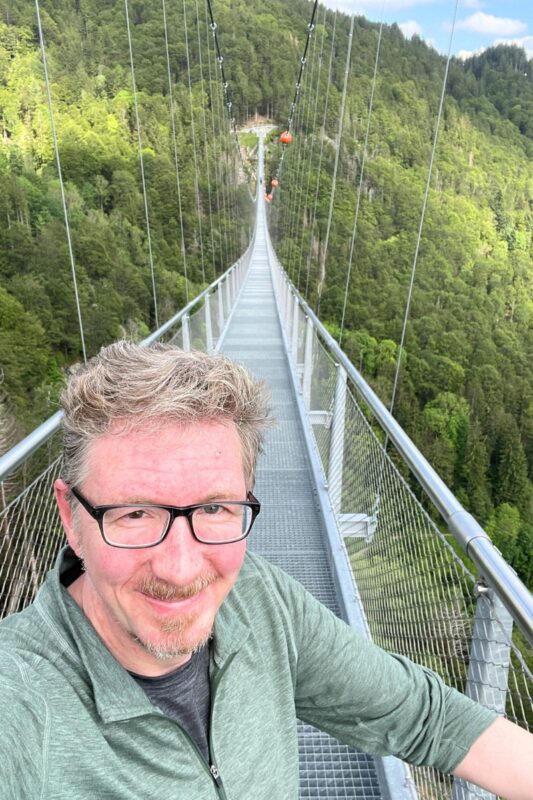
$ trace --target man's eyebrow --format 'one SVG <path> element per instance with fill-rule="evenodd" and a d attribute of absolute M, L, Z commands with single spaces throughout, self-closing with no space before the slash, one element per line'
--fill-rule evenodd
<path fill-rule="evenodd" d="M 246 497 L 243 498 L 239 492 L 238 496 L 235 492 L 228 491 L 226 490 L 208 495 L 208 496 L 199 503 L 202 504 L 209 503 L 218 500 L 223 500 L 236 502 L 246 500 Z"/>
<path fill-rule="evenodd" d="M 156 502 L 142 497 L 135 499 L 128 499 L 115 504 L 123 506 L 134 505 L 159 506 L 172 505 L 176 507 L 184 507 L 196 505 L 202 505 L 217 501 L 229 501 L 233 502 L 246 501 L 246 497 L 242 497 L 240 493 L 225 489 L 222 489 L 216 492 L 212 492 L 195 502 L 180 506 L 174 503 L 168 503 Z"/>

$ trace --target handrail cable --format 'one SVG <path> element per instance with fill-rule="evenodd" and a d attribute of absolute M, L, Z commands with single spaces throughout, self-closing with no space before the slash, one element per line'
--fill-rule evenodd
<path fill-rule="evenodd" d="M 213 274 L 213 280 L 217 273 L 215 259 L 214 228 L 212 216 L 213 212 L 212 206 L 211 189 L 211 177 L 209 159 L 209 150 L 207 132 L 207 123 L 204 99 L 205 95 L 203 58 L 200 31 L 200 20 L 199 15 L 198 0 L 195 0 L 197 32 L 200 67 L 200 82 L 202 97 L 202 104 L 201 102 L 204 137 L 204 154 L 206 166 L 208 203 L 209 209 L 209 225 L 211 248 L 211 259 Z"/>
<path fill-rule="evenodd" d="M 349 35 L 342 95 L 337 136 L 333 176 L 329 210 L 325 241 L 320 262 L 320 267 L 319 278 L 317 286 L 317 315 L 319 315 L 322 293 L 325 281 L 326 273 L 326 264 L 332 220 L 338 168 L 342 139 L 343 128 L 348 79 L 350 67 L 354 22 L 355 18 L 352 14 Z"/>
<path fill-rule="evenodd" d="M 342 341 L 349 288 L 359 215 L 363 181 L 368 151 L 368 146 L 374 99 L 383 29 L 383 20 L 381 20 L 379 29 L 374 68 L 369 104 L 366 130 L 360 172 L 353 226 L 351 240 L 343 306 L 339 337 L 339 345 Z M 384 2 L 381 7 L 383 13 Z"/>
<path fill-rule="evenodd" d="M 222 260 L 224 264 L 230 263 L 228 236 L 228 219 L 227 208 L 229 204 L 227 184 L 223 179 L 223 160 L 224 146 L 221 120 L 223 115 L 221 94 L 219 90 L 219 81 L 213 75 L 210 40 L 213 39 L 213 48 L 215 43 L 215 32 L 211 28 L 208 16 L 208 9 L 206 3 L 205 10 L 209 79 L 212 112 L 211 116 L 214 142 L 215 142 L 215 159 L 218 184 L 220 188 L 217 197 L 219 205 L 219 214 L 221 238 L 221 254 L 224 249 L 225 256 Z"/>
<path fill-rule="evenodd" d="M 73 281 L 73 287 L 78 319 L 78 323 L 84 363 L 87 363 L 87 356 L 82 316 L 77 281 L 76 268 L 73 250 L 68 212 L 67 207 L 58 143 L 47 63 L 46 51 L 44 37 L 41 20 L 39 0 L 35 0 L 35 4 L 42 61 L 43 65 L 51 125 L 51 129 L 62 203 L 70 262 Z"/>
<path fill-rule="evenodd" d="M 299 196 L 300 180 L 303 184 L 303 176 L 306 165 L 309 161 L 309 154 L 306 158 L 306 149 L 304 143 L 309 127 L 310 110 L 312 103 L 312 88 L 317 48 L 316 47 L 317 37 L 313 35 L 310 54 L 311 70 L 307 69 L 304 74 L 300 90 L 301 100 L 298 109 L 298 126 L 299 134 L 297 138 L 297 157 L 296 172 L 294 184 L 293 214 L 289 215 L 291 221 L 289 241 L 288 264 L 292 263 L 292 259 L 299 227 L 299 211 L 305 212 Z"/>
<path fill-rule="evenodd" d="M 392 415 L 395 402 L 406 333 L 409 317 L 415 276 L 422 234 L 430 188 L 442 113 L 444 103 L 447 80 L 451 58 L 451 52 L 456 23 L 459 0 L 455 0 L 454 13 L 450 33 L 448 50 L 440 98 L 426 183 L 414 256 L 401 336 L 398 351 L 393 388 L 389 409 Z"/>
<path fill-rule="evenodd" d="M 196 139 L 196 128 L 194 118 L 194 109 L 192 88 L 189 45 L 186 5 L 185 0 L 182 1 L 183 13 L 184 35 L 186 50 L 186 55 L 189 97 L 193 153 L 194 171 L 195 176 L 194 181 L 194 186 L 199 238 L 202 279 L 205 284 L 206 279 L 204 255 L 203 237 L 202 214 L 198 174 L 199 176 Z"/>
<path fill-rule="evenodd" d="M 320 50 L 318 61 L 318 69 L 314 94 L 315 99 L 314 106 L 313 120 L 311 130 L 311 146 L 309 156 L 309 167 L 307 177 L 307 183 L 305 193 L 305 200 L 303 203 L 304 215 L 308 208 L 310 184 L 316 139 L 316 126 L 318 114 L 318 104 L 321 74 L 323 62 L 323 55 L 326 25 L 325 26 L 327 10 L 325 5 L 323 11 L 322 32 Z M 300 246 L 300 257 L 299 261 L 297 287 L 300 288 L 300 279 L 303 262 L 303 250 L 305 231 L 305 219 L 302 219 Z"/>
<path fill-rule="evenodd" d="M 333 57 L 336 35 L 337 11 L 335 11 L 329 60 L 328 75 L 323 118 L 320 137 L 320 149 L 317 173 L 317 182 L 315 192 L 311 230 L 309 251 L 307 261 L 306 279 L 305 298 L 308 299 L 311 263 L 312 259 L 313 239 L 316 221 L 321 180 L 321 173 L 324 147 L 326 124 L 329 102 L 329 91 L 331 84 Z"/>
<path fill-rule="evenodd" d="M 165 49 L 166 56 L 168 81 L 170 114 L 172 130 L 172 141 L 175 167 L 177 191 L 178 205 L 178 211 L 181 239 L 181 248 L 183 263 L 183 269 L 185 281 L 185 295 L 186 303 L 189 303 L 189 283 L 187 267 L 187 260 L 183 220 L 181 190 L 179 162 L 177 143 L 177 137 L 175 119 L 175 106 L 173 93 L 170 63 L 168 32 L 166 9 L 166 1 L 162 0 L 164 27 Z"/>
<path fill-rule="evenodd" d="M 142 140 L 135 73 L 129 13 L 128 0 L 124 0 L 130 64 L 135 117 L 137 130 L 138 151 L 142 186 L 146 227 L 148 252 L 152 286 L 152 290 L 154 306 L 154 320 L 157 328 L 159 326 L 159 322 L 157 298 L 154 265 L 152 247 L 150 224 L 143 154 L 142 149 Z"/>

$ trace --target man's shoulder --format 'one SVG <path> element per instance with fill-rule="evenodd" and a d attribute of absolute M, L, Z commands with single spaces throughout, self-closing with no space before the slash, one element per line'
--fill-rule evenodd
<path fill-rule="evenodd" d="M 265 596 L 272 596 L 273 591 L 281 597 L 289 597 L 294 593 L 306 593 L 305 588 L 286 572 L 262 556 L 248 551 L 242 567 L 236 587 L 243 592 L 250 592 L 256 599 L 260 600 Z"/>
<path fill-rule="evenodd" d="M 258 618 L 262 616 L 270 617 L 273 613 L 287 617 L 294 622 L 304 612 L 311 618 L 323 615 L 330 616 L 331 612 L 312 595 L 300 582 L 280 568 L 258 554 L 248 552 L 232 594 L 235 599 L 244 603 L 248 608 L 253 609 Z"/>

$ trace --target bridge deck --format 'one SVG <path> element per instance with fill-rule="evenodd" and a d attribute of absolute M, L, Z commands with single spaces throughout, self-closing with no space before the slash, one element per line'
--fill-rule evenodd
<path fill-rule="evenodd" d="M 308 460 L 305 442 L 289 372 L 289 367 L 278 317 L 269 267 L 263 204 L 259 202 L 257 233 L 249 272 L 221 350 L 251 370 L 254 375 L 265 379 L 272 390 L 273 412 L 278 424 L 267 434 L 265 451 L 259 462 L 256 492 L 264 507 L 249 543 L 251 549 L 263 555 L 293 576 L 335 613 L 339 615 L 339 607 L 327 557 L 322 517 L 318 506 L 312 473 Z M 369 800 L 383 796 L 374 759 L 353 750 L 309 726 L 300 724 L 300 798 L 355 798 Z"/>

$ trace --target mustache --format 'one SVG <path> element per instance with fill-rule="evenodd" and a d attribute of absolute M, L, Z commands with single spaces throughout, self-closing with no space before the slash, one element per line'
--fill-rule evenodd
<path fill-rule="evenodd" d="M 137 590 L 158 600 L 169 601 L 187 599 L 197 594 L 209 586 L 216 578 L 212 573 L 204 576 L 201 576 L 186 586 L 178 586 L 153 576 L 147 576 L 141 580 L 137 586 Z"/>

